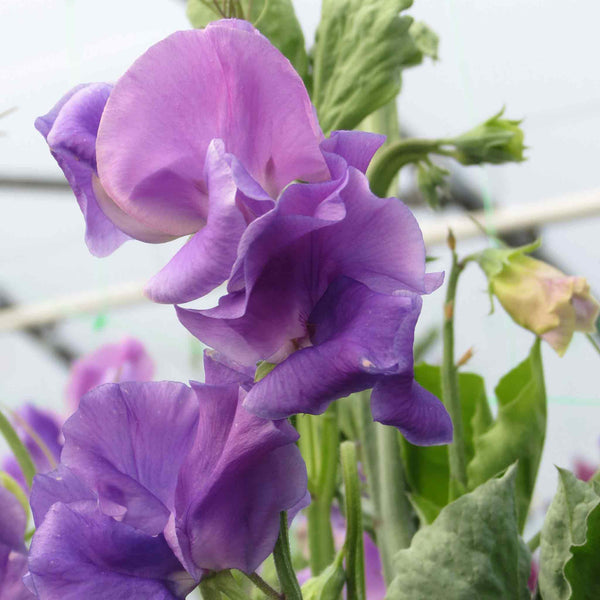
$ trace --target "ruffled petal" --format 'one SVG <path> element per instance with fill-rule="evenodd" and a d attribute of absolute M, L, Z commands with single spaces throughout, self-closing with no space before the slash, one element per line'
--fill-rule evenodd
<path fill-rule="evenodd" d="M 246 221 L 236 202 L 238 191 L 231 167 L 225 156 L 224 145 L 221 140 L 213 140 L 208 148 L 206 157 L 205 180 L 207 184 L 209 201 L 208 218 L 206 226 L 195 234 L 159 273 L 152 278 L 146 287 L 146 295 L 155 302 L 172 303 L 183 303 L 203 296 L 227 279 L 235 260 L 238 243 L 246 227 Z"/>
<path fill-rule="evenodd" d="M 325 140 L 321 143 L 321 151 L 340 156 L 346 161 L 347 165 L 355 168 L 365 173 L 374 155 L 377 151 L 385 142 L 386 136 L 362 131 L 346 131 L 342 130 L 332 132 L 329 138 Z"/>
<path fill-rule="evenodd" d="M 150 534 L 160 533 L 166 524 L 173 501 L 179 467 L 184 461 L 195 436 L 198 416 L 197 400 L 186 385 L 170 382 L 131 383 L 107 384 L 94 389 L 82 399 L 79 409 L 66 423 L 63 429 L 66 442 L 60 460 L 98 494 L 102 510 L 112 515 L 116 507 L 123 507 L 122 520 Z"/>
<path fill-rule="evenodd" d="M 58 502 L 65 504 L 86 500 L 97 501 L 97 495 L 84 484 L 82 480 L 69 469 L 61 464 L 53 471 L 47 474 L 39 474 L 35 476 L 30 498 L 30 503 L 36 528 L 40 526 L 51 506 Z"/>
<path fill-rule="evenodd" d="M 54 157 L 63 171 L 75 194 L 86 223 L 85 240 L 91 253 L 97 256 L 106 256 L 128 240 L 129 236 L 119 229 L 101 210 L 91 181 L 96 172 L 96 137 L 101 116 L 112 89 L 111 85 L 103 83 L 79 85 L 62 98 L 50 112 L 36 120 L 35 126 L 46 139 Z"/>
<path fill-rule="evenodd" d="M 180 31 L 153 46 L 137 60 L 116 84 L 102 117 L 97 146 L 99 175 L 104 188 L 122 210 L 151 227 L 176 235 L 187 235 L 200 229 L 207 219 L 208 201 L 202 170 L 207 149 L 212 138 L 223 139 L 227 152 L 236 156 L 255 180 L 273 197 L 295 178 L 310 181 L 325 179 L 327 171 L 319 146 L 322 136 L 308 95 L 300 78 L 287 60 L 256 29 L 230 21 L 198 30 Z"/>
<path fill-rule="evenodd" d="M 451 418 L 440 400 L 417 383 L 411 374 L 404 374 L 398 376 L 382 378 L 374 386 L 371 396 L 371 409 L 374 420 L 384 424 L 397 427 L 407 440 L 413 444 L 423 446 L 446 444 L 452 443 L 453 429 Z"/>
<path fill-rule="evenodd" d="M 252 412 L 266 418 L 282 418 L 301 412 L 316 414 L 322 413 L 331 401 L 370 387 L 382 376 L 412 371 L 412 351 L 413 332 L 421 305 L 421 298 L 414 294 L 390 296 L 374 292 L 364 285 L 347 278 L 340 278 L 330 286 L 309 317 L 312 346 L 294 352 L 249 391 L 245 406 Z"/>
<path fill-rule="evenodd" d="M 187 570 L 198 578 L 205 569 L 216 570 L 236 568 L 249 573 L 254 571 L 273 550 L 279 531 L 279 512 L 294 508 L 306 497 L 307 476 L 304 463 L 296 445 L 297 434 L 288 422 L 273 422 L 257 418 L 242 408 L 240 395 L 245 394 L 234 385 L 214 386 L 191 383 L 199 398 L 201 414 L 197 440 L 182 469 L 177 491 L 175 518 L 169 539 L 176 539 L 180 555 Z"/>
<path fill-rule="evenodd" d="M 106 516 L 92 502 L 82 502 L 68 505 L 57 503 L 52 506 L 33 539 L 29 557 L 30 583 L 41 600 L 104 600 L 109 597 L 113 600 L 177 600 L 185 598 L 196 584 L 188 576 L 182 573 L 183 569 L 162 536 L 151 536 Z"/>

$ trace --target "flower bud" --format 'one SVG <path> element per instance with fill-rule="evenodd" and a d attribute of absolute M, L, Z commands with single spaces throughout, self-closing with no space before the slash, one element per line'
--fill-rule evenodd
<path fill-rule="evenodd" d="M 481 124 L 464 134 L 454 139 L 453 143 L 456 149 L 454 156 L 461 164 L 468 165 L 487 163 L 498 164 L 508 162 L 520 162 L 524 160 L 523 154 L 524 148 L 524 135 L 519 125 L 522 121 L 503 119 L 504 107 L 500 112 Z"/>
<path fill-rule="evenodd" d="M 517 323 L 540 336 L 553 347 L 561 357 L 565 352 L 575 331 L 593 333 L 600 310 L 600 305 L 590 292 L 590 287 L 585 278 L 577 276 L 568 276 L 550 265 L 525 254 L 536 248 L 539 244 L 535 244 L 515 249 L 488 249 L 479 254 L 477 259 L 488 278 L 491 294 L 495 295 L 508 313 Z"/>

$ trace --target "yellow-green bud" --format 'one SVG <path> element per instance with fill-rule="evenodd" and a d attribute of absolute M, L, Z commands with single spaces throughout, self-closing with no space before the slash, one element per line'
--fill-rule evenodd
<path fill-rule="evenodd" d="M 478 262 L 488 277 L 490 293 L 496 296 L 504 308 L 517 323 L 540 336 L 553 347 L 561 357 L 565 352 L 575 331 L 593 333 L 600 310 L 600 303 L 591 295 L 589 284 L 585 278 L 577 276 L 568 276 L 549 264 L 526 255 L 539 245 L 535 244 L 515 249 L 487 249 L 478 256 Z"/>

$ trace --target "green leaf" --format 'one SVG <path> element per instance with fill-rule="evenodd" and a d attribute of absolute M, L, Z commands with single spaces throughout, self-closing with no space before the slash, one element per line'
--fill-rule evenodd
<path fill-rule="evenodd" d="M 344 552 L 339 552 L 333 563 L 326 568 L 321 574 L 306 581 L 301 588 L 303 600 L 338 600 L 345 583 L 346 575 L 343 566 Z"/>
<path fill-rule="evenodd" d="M 440 508 L 447 504 L 449 496 L 449 470 L 448 451 L 446 446 L 418 447 L 403 440 L 403 453 L 408 481 L 413 492 L 413 503 L 418 502 L 417 512 L 424 508 L 423 504 L 427 502 L 430 517 L 434 506 Z M 484 380 L 478 375 L 471 373 L 459 373 L 459 386 L 467 460 L 472 459 L 474 452 L 473 437 L 491 424 L 492 419 L 486 397 Z M 437 397 L 441 397 L 441 370 L 439 366 L 420 364 L 415 367 L 415 377 L 418 383 Z"/>
<path fill-rule="evenodd" d="M 28 486 L 31 487 L 32 482 L 36 471 L 34 464 L 28 451 L 11 424 L 2 411 L 0 409 L 0 434 L 2 434 L 14 455 L 22 471 Z"/>
<path fill-rule="evenodd" d="M 417 48 L 425 56 L 427 56 L 437 61 L 438 56 L 439 36 L 423 22 L 413 22 L 409 30 Z"/>
<path fill-rule="evenodd" d="M 550 506 L 542 529 L 540 546 L 541 550 L 539 584 L 544 600 L 592 599 L 599 598 L 598 593 L 593 594 L 594 589 L 598 592 L 598 567 L 600 539 L 600 497 L 596 483 L 586 483 L 579 480 L 570 472 L 559 468 L 559 482 L 557 492 Z"/>
<path fill-rule="evenodd" d="M 588 514 L 587 523 L 586 542 L 578 546 L 572 546 L 571 551 L 573 555 L 565 567 L 565 573 L 572 589 L 572 599 L 595 600 L 600 598 L 600 578 L 598 574 L 600 563 L 600 503 Z M 595 490 L 598 494 L 598 486 Z"/>
<path fill-rule="evenodd" d="M 326 133 L 335 129 L 353 129 L 367 116 L 397 96 L 401 87 L 401 73 L 403 69 L 421 63 L 423 55 L 410 31 L 414 19 L 398 14 L 412 5 L 412 0 L 323 0 L 321 21 L 318 28 L 316 42 L 313 53 L 313 101 L 317 109 L 322 129 Z"/>
<path fill-rule="evenodd" d="M 305 79 L 308 73 L 308 60 L 303 33 L 295 13 L 292 0 L 242 0 L 241 3 L 246 19 L 254 24 L 290 61 L 301 77 Z M 188 0 L 187 9 L 187 16 L 194 28 L 203 28 L 210 22 L 222 17 L 210 1 L 196 0 Z M 249 4 L 251 8 L 251 14 L 247 14 Z"/>
<path fill-rule="evenodd" d="M 417 494 L 408 494 L 409 499 L 417 515 L 422 526 L 430 524 L 434 521 L 443 507 L 434 503 L 428 499 Z"/>
<path fill-rule="evenodd" d="M 536 339 L 528 358 L 502 378 L 495 391 L 498 402 L 498 414 L 494 423 L 486 430 L 474 436 L 474 458 L 467 464 L 468 486 L 472 489 L 501 472 L 518 460 L 518 470 L 516 486 L 516 493 L 520 530 L 524 527 L 536 479 L 545 437 L 547 404 L 539 339 Z"/>
<path fill-rule="evenodd" d="M 519 537 L 514 493 L 516 471 L 513 466 L 502 478 L 490 480 L 472 492 L 464 495 L 442 509 L 436 520 L 416 533 L 409 549 L 402 550 L 396 554 L 397 575 L 388 590 L 385 600 L 429 600 L 433 599 L 456 600 L 530 600 L 527 583 L 530 572 L 530 556 L 527 547 Z"/>

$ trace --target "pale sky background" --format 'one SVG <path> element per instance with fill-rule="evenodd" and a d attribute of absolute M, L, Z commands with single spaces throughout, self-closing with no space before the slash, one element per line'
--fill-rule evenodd
<path fill-rule="evenodd" d="M 597 68 L 600 3 L 581 0 L 567 4 L 553 0 L 418 0 L 408 14 L 425 21 L 441 35 L 440 60 L 406 72 L 399 104 L 402 122 L 420 136 L 441 137 L 460 133 L 505 107 L 508 118 L 523 118 L 529 160 L 521 165 L 463 169 L 463 174 L 475 189 L 489 193 L 497 204 L 520 204 L 600 188 L 600 79 Z M 68 89 L 79 82 L 115 80 L 148 47 L 177 29 L 189 28 L 182 1 L 0 0 L 0 111 L 16 106 L 18 110 L 0 121 L 0 177 L 62 176 L 40 135 L 33 128 L 34 117 L 45 113 Z M 112 256 L 101 260 L 89 255 L 83 241 L 83 220 L 70 192 L 36 192 L 0 187 L 0 286 L 20 302 L 33 302 L 119 283 L 149 278 L 173 254 L 173 247 L 128 243 Z M 553 463 L 569 467 L 576 455 L 600 463 L 600 397 L 597 374 L 600 359 L 583 336 L 578 336 L 563 360 L 543 349 L 550 402 L 548 435 L 536 503 L 552 495 L 555 483 Z M 59 336 L 82 354 L 128 334 L 142 339 L 157 362 L 158 378 L 182 380 L 198 377 L 191 338 L 178 323 L 171 307 L 146 304 L 111 312 L 99 329 L 97 316 L 77 316 L 57 326 Z M 461 281 L 457 312 L 457 355 L 473 345 L 476 353 L 468 368 L 486 376 L 490 391 L 501 376 L 526 356 L 533 336 L 512 325 L 500 307 L 489 317 L 484 278 L 471 266 Z M 0 335 L 0 401 L 12 407 L 27 399 L 60 409 L 67 372 L 47 351 L 18 332 Z M 599 218 L 548 227 L 543 230 L 544 248 L 573 274 L 584 275 L 600 293 Z M 319 18 L 319 1 L 302 0 L 295 2 L 309 45 Z M 426 299 L 420 330 L 441 320 L 441 291 Z M 429 248 L 430 255 L 443 257 L 433 268 L 446 268 L 444 248 Z M 483 247 L 481 241 L 458 245 L 461 254 Z M 431 362 L 439 361 L 439 347 L 427 356 Z"/>

